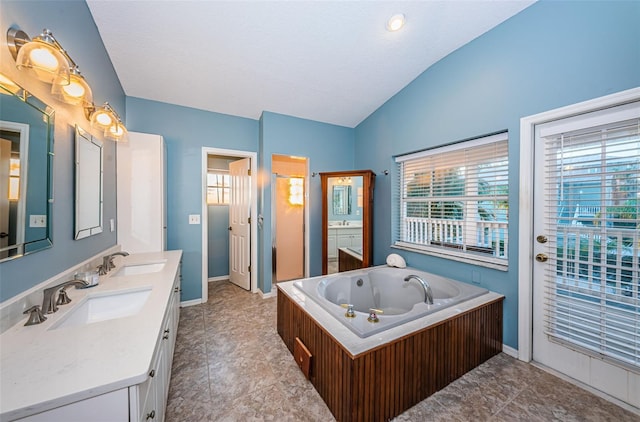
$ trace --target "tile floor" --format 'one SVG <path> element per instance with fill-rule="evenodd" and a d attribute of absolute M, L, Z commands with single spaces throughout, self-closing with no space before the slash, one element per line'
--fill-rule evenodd
<path fill-rule="evenodd" d="M 334 421 L 333 416 L 312 386 L 302 375 L 276 331 L 276 298 L 262 299 L 259 295 L 249 293 L 227 282 L 210 282 L 208 303 L 182 309 L 172 372 L 166 418 L 166 422 L 225 421 Z M 639 421 L 640 417 L 528 364 L 516 360 L 501 353 L 397 417 L 395 421 Z"/>

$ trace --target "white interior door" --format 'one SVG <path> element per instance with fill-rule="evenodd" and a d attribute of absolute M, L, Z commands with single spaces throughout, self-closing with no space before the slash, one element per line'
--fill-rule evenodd
<path fill-rule="evenodd" d="M 640 102 L 616 107 L 535 126 L 533 240 L 533 359 L 553 369 L 636 407 L 640 407 L 640 236 Z"/>
<path fill-rule="evenodd" d="M 246 158 L 229 163 L 230 185 L 231 189 L 229 211 L 229 242 L 230 252 L 229 277 L 231 282 L 247 290 L 250 290 L 250 253 L 251 249 L 250 240 L 250 216 L 251 194 L 250 159 Z"/>

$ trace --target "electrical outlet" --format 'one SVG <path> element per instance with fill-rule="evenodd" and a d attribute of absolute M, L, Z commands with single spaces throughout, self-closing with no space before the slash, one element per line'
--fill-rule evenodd
<path fill-rule="evenodd" d="M 200 215 L 198 214 L 193 214 L 189 215 L 189 224 L 200 224 Z"/>
<path fill-rule="evenodd" d="M 46 215 L 30 215 L 30 222 L 29 226 L 37 228 L 38 227 L 46 227 L 46 219 L 47 219 Z"/>

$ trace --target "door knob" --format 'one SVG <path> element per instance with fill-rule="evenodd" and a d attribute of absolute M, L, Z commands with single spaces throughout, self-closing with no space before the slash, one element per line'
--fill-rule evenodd
<path fill-rule="evenodd" d="M 542 235 L 538 235 L 536 238 L 537 242 L 541 243 L 542 244 L 547 243 L 548 239 L 546 236 Z"/>
<path fill-rule="evenodd" d="M 535 258 L 537 262 L 546 262 L 548 260 L 548 256 L 546 254 L 540 253 L 541 254 L 537 254 Z"/>
<path fill-rule="evenodd" d="M 232 227 L 230 225 L 228 229 L 230 231 L 232 231 Z"/>

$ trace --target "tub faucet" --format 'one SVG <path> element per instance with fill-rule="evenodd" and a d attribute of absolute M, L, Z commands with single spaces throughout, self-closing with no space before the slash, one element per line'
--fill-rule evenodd
<path fill-rule="evenodd" d="M 428 304 L 433 304 L 433 297 L 432 290 L 429 284 L 424 280 L 420 277 L 412 274 L 405 277 L 403 281 L 408 282 L 412 279 L 416 279 L 421 284 L 423 288 L 425 293 L 425 297 L 424 302 Z"/>
<path fill-rule="evenodd" d="M 69 281 L 64 282 L 55 286 L 44 289 L 44 293 L 42 309 L 42 314 L 50 314 L 56 312 L 58 308 L 56 301 L 54 297 L 55 293 L 60 289 L 73 285 L 79 288 L 89 287 L 89 283 L 83 280 L 74 279 Z"/>
<path fill-rule="evenodd" d="M 130 253 L 123 251 L 117 252 L 104 256 L 102 265 L 98 266 L 99 275 L 105 275 L 111 270 L 115 268 L 115 265 L 112 259 L 116 256 L 128 256 Z"/>

